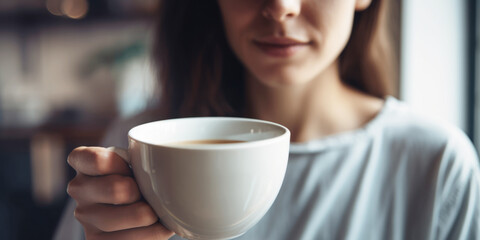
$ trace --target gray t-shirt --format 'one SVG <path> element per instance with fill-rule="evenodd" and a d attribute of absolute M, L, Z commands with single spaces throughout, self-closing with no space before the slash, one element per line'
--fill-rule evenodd
<path fill-rule="evenodd" d="M 287 171 L 283 185 L 276 200 L 271 208 L 258 224 L 238 239 L 273 239 L 277 240 L 342 239 L 480 239 L 480 172 L 477 154 L 471 143 L 462 131 L 443 123 L 429 119 L 411 111 L 406 105 L 392 97 L 388 97 L 380 113 L 363 128 L 304 143 L 292 143 Z M 64 217 L 57 233 L 57 239 L 80 239 L 81 226 L 73 219 L 74 204 L 70 204 L 66 209 Z M 126 130 L 119 131 L 115 126 L 118 138 L 112 133 L 107 139 L 122 139 L 121 142 L 110 140 L 108 145 L 126 145 Z M 120 125 L 127 129 L 136 124 L 153 120 L 148 118 Z M 183 239 L 175 235 L 172 239 Z"/>

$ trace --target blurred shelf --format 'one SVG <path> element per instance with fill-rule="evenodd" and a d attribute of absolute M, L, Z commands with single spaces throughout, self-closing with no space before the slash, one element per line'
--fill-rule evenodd
<path fill-rule="evenodd" d="M 44 125 L 36 127 L 0 127 L 0 142 L 8 145 L 8 142 L 12 142 L 12 146 L 14 146 L 13 140 L 29 139 L 35 135 L 40 133 L 45 134 L 52 134 L 57 135 L 65 139 L 65 141 L 74 143 L 79 142 L 85 142 L 82 144 L 98 144 L 98 142 L 102 137 L 108 125 L 107 123 L 87 122 L 80 123 L 48 123 Z"/>

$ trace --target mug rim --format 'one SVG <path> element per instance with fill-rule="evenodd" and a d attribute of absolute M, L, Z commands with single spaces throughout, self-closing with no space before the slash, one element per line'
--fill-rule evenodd
<path fill-rule="evenodd" d="M 128 132 L 128 137 L 130 141 L 133 141 L 150 146 L 165 148 L 175 149 L 194 150 L 222 150 L 248 148 L 266 145 L 274 143 L 280 141 L 285 138 L 290 138 L 290 133 L 289 129 L 277 123 L 269 121 L 257 119 L 250 118 L 234 117 L 188 117 L 184 118 L 174 118 L 168 119 L 149 122 L 141 124 L 131 128 Z M 138 137 L 132 136 L 134 131 L 140 128 L 143 128 L 149 125 L 159 124 L 162 123 L 176 121 L 189 121 L 200 120 L 207 121 L 211 120 L 220 121 L 237 121 L 250 122 L 264 124 L 276 127 L 283 131 L 280 135 L 259 140 L 236 143 L 208 144 L 193 144 L 177 145 L 166 143 L 154 143 L 138 139 Z"/>

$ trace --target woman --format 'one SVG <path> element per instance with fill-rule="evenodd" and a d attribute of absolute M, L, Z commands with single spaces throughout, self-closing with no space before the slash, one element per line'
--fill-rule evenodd
<path fill-rule="evenodd" d="M 162 94 L 161 109 L 117 124 L 106 138 L 106 145 L 126 145 L 126 133 L 130 127 L 141 123 L 165 118 L 214 115 L 251 117 L 277 122 L 289 128 L 292 134 L 291 152 L 284 184 L 274 205 L 258 224 L 239 239 L 480 239 L 480 178 L 477 155 L 472 145 L 460 130 L 421 117 L 390 96 L 389 61 L 381 40 L 382 13 L 385 0 L 230 0 L 204 1 L 190 0 L 186 1 L 164 1 L 157 44 Z M 160 224 L 150 206 L 143 201 L 128 166 L 114 153 L 99 147 L 79 147 L 70 154 L 68 162 L 78 173 L 69 185 L 68 192 L 77 203 L 74 215 L 82 225 L 87 239 L 180 239 Z"/>

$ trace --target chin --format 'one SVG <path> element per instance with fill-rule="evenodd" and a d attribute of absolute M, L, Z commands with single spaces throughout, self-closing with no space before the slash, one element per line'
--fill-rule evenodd
<path fill-rule="evenodd" d="M 298 77 L 281 75 L 281 76 L 275 75 L 277 76 L 270 76 L 262 78 L 259 78 L 261 83 L 269 87 L 275 88 L 288 87 L 299 85 L 301 85 L 307 82 L 308 81 Z"/>

